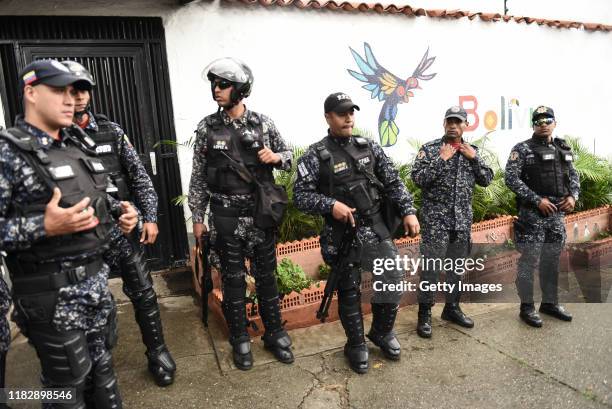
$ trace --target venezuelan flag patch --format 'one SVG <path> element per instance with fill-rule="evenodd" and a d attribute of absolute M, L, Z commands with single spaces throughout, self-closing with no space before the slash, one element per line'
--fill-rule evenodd
<path fill-rule="evenodd" d="M 34 70 L 32 70 L 23 75 L 22 79 L 23 79 L 25 85 L 28 85 L 32 83 L 38 79 Z"/>

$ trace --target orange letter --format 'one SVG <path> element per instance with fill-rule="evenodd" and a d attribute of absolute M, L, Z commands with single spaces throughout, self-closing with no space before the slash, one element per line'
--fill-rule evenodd
<path fill-rule="evenodd" d="M 468 122 L 471 124 L 464 130 L 469 131 L 473 131 L 478 127 L 479 123 L 479 117 L 477 113 L 477 108 L 478 104 L 477 99 L 475 96 L 468 95 L 470 96 L 459 96 L 459 105 L 464 108 L 466 112 L 469 116 L 470 114 L 474 116 L 474 122 L 470 121 L 468 116 Z M 467 102 L 471 102 L 472 108 L 468 108 L 463 105 Z"/>

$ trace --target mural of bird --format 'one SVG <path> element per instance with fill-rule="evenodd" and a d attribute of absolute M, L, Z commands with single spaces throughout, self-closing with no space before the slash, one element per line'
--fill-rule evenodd
<path fill-rule="evenodd" d="M 371 98 L 384 102 L 378 120 L 378 131 L 381 145 L 387 147 L 392 146 L 396 143 L 399 132 L 395 119 L 398 111 L 398 104 L 408 103 L 410 98 L 414 96 L 413 90 L 421 88 L 420 81 L 426 81 L 435 77 L 437 73 L 425 74 L 426 70 L 431 67 L 436 57 L 429 57 L 429 47 L 411 76 L 404 80 L 393 74 L 379 64 L 375 57 L 369 44 L 364 42 L 364 57 L 360 56 L 356 51 L 349 47 L 358 67 L 361 72 L 357 72 L 350 69 L 347 70 L 349 74 L 358 80 L 365 83 L 362 87 L 371 92 Z"/>

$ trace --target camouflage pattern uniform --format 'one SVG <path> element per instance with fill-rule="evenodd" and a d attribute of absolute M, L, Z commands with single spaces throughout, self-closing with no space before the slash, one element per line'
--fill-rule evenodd
<path fill-rule="evenodd" d="M 374 223 L 368 222 L 365 216 L 356 211 L 356 230 L 352 246 L 354 251 L 349 257 L 354 258 L 345 271 L 334 271 L 338 276 L 338 310 L 347 338 L 345 351 L 353 368 L 353 361 L 367 361 L 367 350 L 362 350 L 365 343 L 361 305 L 360 281 L 362 272 L 371 272 L 374 258 L 394 258 L 400 255 L 388 233 L 385 238 L 375 231 Z M 298 162 L 298 172 L 293 191 L 293 199 L 296 207 L 305 213 L 322 215 L 327 219 L 320 236 L 321 253 L 325 262 L 334 268 L 336 259 L 342 238 L 338 234 L 339 227 L 331 215 L 336 199 L 321 192 L 320 186 L 329 182 L 320 179 L 324 166 L 328 166 L 327 162 L 322 162 L 318 152 L 322 143 L 343 148 L 358 143 L 359 137 L 340 138 L 329 135 L 320 142 L 310 146 Z M 415 214 L 412 197 L 402 182 L 396 169 L 379 144 L 373 141 L 367 140 L 369 154 L 373 156 L 373 174 L 383 184 L 386 200 L 390 200 L 401 217 Z M 373 321 L 369 337 L 380 346 L 373 338 L 373 334 L 380 334 L 380 339 L 385 339 L 385 343 L 392 342 L 397 355 L 389 359 L 399 359 L 399 343 L 395 338 L 393 329 L 399 303 L 402 293 L 398 291 L 375 291 L 372 301 Z M 384 284 L 399 283 L 404 277 L 404 271 L 400 269 L 384 270 L 382 275 L 374 275 L 374 286 L 378 280 Z M 337 164 L 356 175 L 360 173 L 354 163 L 337 162 L 334 158 L 335 172 Z M 356 358 L 352 358 L 350 350 L 354 351 Z M 334 193 L 343 186 L 334 187 Z M 359 356 L 359 349 L 366 353 Z"/>
<path fill-rule="evenodd" d="M 7 318 L 11 303 L 11 298 L 8 286 L 2 277 L 0 277 L 0 388 L 4 388 L 5 386 L 6 355 L 8 351 L 11 342 L 10 333 L 10 327 Z"/>
<path fill-rule="evenodd" d="M 518 265 L 518 272 L 516 282 L 521 303 L 528 304 L 533 304 L 534 271 L 539 259 L 540 284 L 542 292 L 542 303 L 548 303 L 557 304 L 559 257 L 566 238 L 566 231 L 564 223 L 565 212 L 559 211 L 550 216 L 545 216 L 540 213 L 538 205 L 543 198 L 525 184 L 524 169 L 527 163 L 533 163 L 535 154 L 530 146 L 524 141 L 514 146 L 506 165 L 505 184 L 517 195 L 519 221 L 515 224 L 515 240 L 518 248 L 522 253 Z M 569 181 L 568 186 L 569 194 L 578 200 L 580 189 L 580 181 L 572 163 L 569 162 Z M 554 204 L 559 203 L 564 197 L 546 196 Z M 554 146 L 544 141 L 538 143 L 548 146 Z M 557 138 L 555 143 L 566 143 Z M 535 135 L 532 140 L 538 141 Z"/>
<path fill-rule="evenodd" d="M 286 171 L 291 168 L 292 154 L 271 119 L 264 115 L 245 109 L 244 114 L 239 118 L 232 120 L 224 110 L 203 119 L 197 126 L 188 202 L 194 223 L 204 223 L 207 208 L 210 201 L 211 209 L 208 218 L 211 246 L 215 251 L 213 264 L 220 266 L 223 286 L 224 313 L 230 332 L 230 342 L 235 347 L 249 339 L 246 329 L 246 313 L 244 305 L 246 286 L 245 277 L 247 270 L 244 261 L 245 257 L 251 261 L 250 274 L 255 278 L 260 314 L 266 330 L 264 341 L 287 336 L 286 332 L 282 329 L 278 293 L 276 282 L 276 232 L 273 228 L 263 230 L 255 226 L 253 216 L 254 194 L 227 194 L 222 191 L 211 192 L 207 179 L 210 167 L 208 159 L 208 139 L 216 132 L 211 125 L 212 120 L 217 127 L 235 130 L 240 138 L 257 136 L 261 137 L 264 145 L 280 155 L 281 161 L 275 168 Z M 225 210 L 236 214 L 224 213 Z"/>
<path fill-rule="evenodd" d="M 423 145 L 418 154 L 412 169 L 411 178 L 422 190 L 422 205 L 420 210 L 421 232 L 421 252 L 425 258 L 459 258 L 468 256 L 471 242 L 471 226 L 473 221 L 472 198 L 475 184 L 482 186 L 489 185 L 493 177 L 493 171 L 478 154 L 472 161 L 457 151 L 450 159 L 445 161 L 440 156 L 440 149 L 445 142 L 445 138 L 439 138 Z M 432 269 L 422 269 L 420 280 L 435 284 L 438 280 L 439 272 Z M 434 304 L 434 292 L 418 292 L 419 304 Z M 456 291 L 446 294 L 447 303 L 458 302 L 460 294 Z M 454 283 L 461 277 L 452 272 L 446 276 L 447 282 Z M 477 151 L 478 147 L 471 145 Z"/>
<path fill-rule="evenodd" d="M 111 315 L 114 305 L 107 283 L 109 270 L 107 265 L 102 263 L 102 267 L 98 273 L 76 283 L 61 288 L 54 293 L 37 294 L 36 297 L 13 294 L 15 306 L 12 317 L 22 332 L 37 349 L 46 347 L 44 341 L 37 341 L 41 336 L 39 330 L 34 334 L 30 332 L 32 321 L 28 316 L 28 312 L 43 313 L 42 321 L 37 321 L 37 326 L 44 325 L 61 340 L 69 336 L 72 342 L 86 342 L 86 355 L 76 357 L 85 371 L 78 380 L 78 386 L 71 382 L 63 384 L 59 381 L 51 382 L 42 376 L 43 383 L 48 386 L 73 386 L 82 391 L 86 377 L 96 377 L 98 371 L 106 371 L 112 378 L 109 388 L 117 392 L 115 396 L 117 404 L 121 407 L 121 402 L 116 388 L 109 349 L 113 337 Z M 12 144 L 0 138 L 0 161 L 4 167 L 0 175 L 0 230 L 1 248 L 9 254 L 14 251 L 27 249 L 35 242 L 45 237 L 44 220 L 44 208 L 39 215 L 25 217 L 7 217 L 12 207 L 17 204 L 26 204 L 37 198 L 49 196 L 48 188 L 36 172 L 24 159 L 21 152 Z M 64 142 L 58 142 L 41 130 L 25 122 L 22 118 L 17 118 L 15 126 L 33 136 L 44 151 L 57 148 Z M 77 261 L 99 257 L 106 248 L 102 247 L 98 251 L 50 261 Z M 54 300 L 55 308 L 51 311 L 45 311 L 43 297 L 50 294 Z M 119 210 L 119 203 L 109 198 L 112 212 Z M 48 361 L 42 361 L 44 375 L 47 365 L 53 365 Z M 46 404 L 42 407 L 70 407 Z M 85 335 L 86 341 L 81 338 L 81 332 Z"/>
<path fill-rule="evenodd" d="M 176 366 L 164 342 L 160 313 L 150 271 L 144 258 L 144 246 L 139 243 L 140 234 L 139 229 L 135 229 L 128 239 L 115 224 L 110 234 L 110 249 L 103 255 L 113 274 L 121 275 L 123 282 L 123 290 L 133 304 L 136 320 L 140 327 L 143 342 L 147 348 L 146 354 L 149 361 L 149 367 L 160 387 L 171 383 Z M 113 134 L 114 151 L 117 152 L 122 172 L 127 178 L 126 183 L 135 206 L 139 212 L 141 221 L 145 223 L 157 223 L 157 214 L 158 198 L 151 180 L 139 156 L 121 127 L 112 121 L 106 121 L 104 116 L 105 126 L 110 126 Z M 98 142 L 96 136 L 100 130 L 99 124 L 91 110 L 87 112 L 89 120 L 84 130 L 94 141 Z"/>

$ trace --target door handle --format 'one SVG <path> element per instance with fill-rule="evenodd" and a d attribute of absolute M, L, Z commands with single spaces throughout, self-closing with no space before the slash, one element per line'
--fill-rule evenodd
<path fill-rule="evenodd" d="M 157 171 L 156 156 L 155 152 L 151 152 L 149 153 L 151 166 L 153 175 L 157 176 Z"/>

